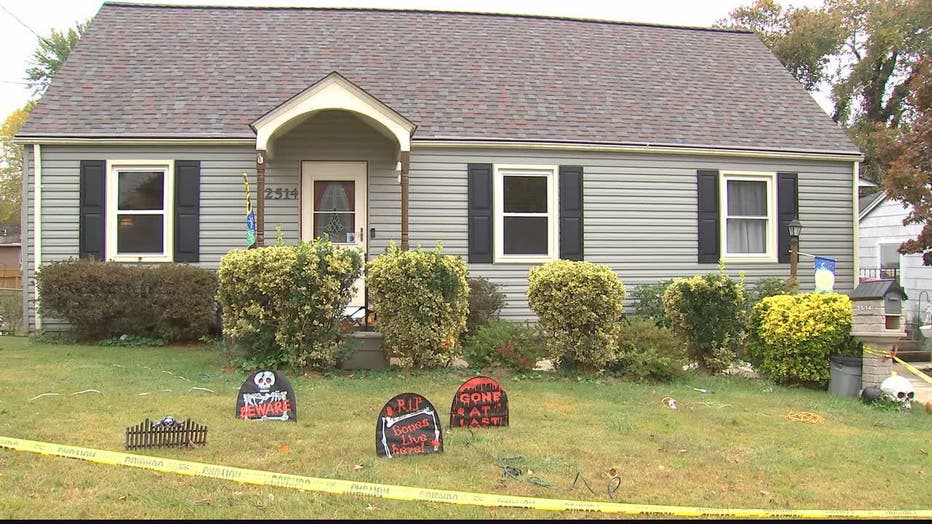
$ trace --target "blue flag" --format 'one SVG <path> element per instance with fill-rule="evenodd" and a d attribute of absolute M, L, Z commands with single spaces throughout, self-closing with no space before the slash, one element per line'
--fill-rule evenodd
<path fill-rule="evenodd" d="M 247 247 L 250 248 L 255 247 L 256 241 L 256 219 L 254 211 L 250 209 L 246 216 L 246 231 Z"/>
<path fill-rule="evenodd" d="M 816 256 L 814 265 L 815 269 L 815 291 L 828 293 L 833 292 L 833 287 L 835 276 L 835 272 L 836 260 L 831 258 Z"/>

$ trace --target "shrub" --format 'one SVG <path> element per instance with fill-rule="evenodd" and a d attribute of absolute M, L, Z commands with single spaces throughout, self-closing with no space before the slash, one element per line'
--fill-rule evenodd
<path fill-rule="evenodd" d="M 494 283 L 483 277 L 467 279 L 469 287 L 468 304 L 468 314 L 464 336 L 475 334 L 479 328 L 488 323 L 505 306 L 505 296 L 499 284 Z"/>
<path fill-rule="evenodd" d="M 377 315 L 379 330 L 384 336 L 384 346 L 407 367 L 424 368 L 451 363 L 459 352 L 459 339 L 466 326 L 469 290 L 466 263 L 458 257 L 443 254 L 440 242 L 433 251 L 412 250 L 402 251 L 392 242 L 383 254 L 368 263 L 367 281 L 370 300 Z"/>
<path fill-rule="evenodd" d="M 650 319 L 658 326 L 668 327 L 668 321 L 664 312 L 663 299 L 663 294 L 665 290 L 673 280 L 667 279 L 658 282 L 654 284 L 644 284 L 637 286 L 632 294 L 634 301 L 634 311 L 636 316 Z"/>
<path fill-rule="evenodd" d="M 634 381 L 668 382 L 682 375 L 684 366 L 688 361 L 684 341 L 670 329 L 655 324 L 653 320 L 645 317 L 636 317 L 629 322 L 623 321 L 620 324 L 618 351 L 606 369 L 615 374 Z"/>
<path fill-rule="evenodd" d="M 829 356 L 839 350 L 843 353 L 856 350 L 857 344 L 851 343 L 852 304 L 846 295 L 834 293 L 804 293 L 793 295 L 779 295 L 765 298 L 755 306 L 750 328 L 754 359 L 759 362 L 759 371 L 765 376 L 779 383 L 817 384 L 824 385 L 830 377 Z"/>
<path fill-rule="evenodd" d="M 214 299 L 216 287 L 216 274 L 211 270 L 180 264 L 167 264 L 155 266 L 136 266 L 110 262 L 72 259 L 48 264 L 40 268 L 36 277 L 40 295 L 39 310 L 42 315 L 61 318 L 67 321 L 79 339 L 94 340 L 126 334 L 151 338 L 161 338 L 168 342 L 196 340 L 214 327 L 216 306 Z"/>
<path fill-rule="evenodd" d="M 529 273 L 528 301 L 547 337 L 548 356 L 561 368 L 579 367 L 593 369 L 602 368 L 611 358 L 617 344 L 617 321 L 622 314 L 625 291 L 623 284 L 608 266 L 579 261 L 558 260 L 532 268 Z"/>
<path fill-rule="evenodd" d="M 340 319 L 352 296 L 353 285 L 362 272 L 362 258 L 358 250 L 343 249 L 323 238 L 290 246 L 275 246 L 244 250 L 232 250 L 220 262 L 218 299 L 223 309 L 224 333 L 235 346 L 240 366 L 245 368 L 286 366 L 324 368 L 333 367 L 339 357 Z"/>
<path fill-rule="evenodd" d="M 735 360 L 744 335 L 744 282 L 735 282 L 722 271 L 718 273 L 675 279 L 664 292 L 663 299 L 666 315 L 672 329 L 686 341 L 688 355 L 703 368 L 712 372 L 722 371 Z"/>
<path fill-rule="evenodd" d="M 170 264 L 155 267 L 157 282 L 161 289 L 157 296 L 156 304 L 158 312 L 156 335 L 167 341 L 185 340 L 190 341 L 197 340 L 216 328 L 216 318 L 217 306 L 216 297 L 218 282 L 217 274 L 213 271 L 188 265 Z"/>
<path fill-rule="evenodd" d="M 487 323 L 479 327 L 475 333 L 468 336 L 464 345 L 463 356 L 470 367 L 479 369 L 488 368 L 504 368 L 516 371 L 534 370 L 539 359 L 545 355 L 542 338 L 537 327 L 528 323 L 521 324 L 498 319 L 492 319 Z"/>
<path fill-rule="evenodd" d="M 20 332 L 23 326 L 23 296 L 21 291 L 17 290 L 4 290 L 0 292 L 0 332 L 8 334 L 15 334 Z"/>
<path fill-rule="evenodd" d="M 784 279 L 776 277 L 767 277 L 759 279 L 752 290 L 748 290 L 747 297 L 749 303 L 751 307 L 764 298 L 771 296 L 791 294 L 795 293 L 795 286 L 789 283 Z"/>

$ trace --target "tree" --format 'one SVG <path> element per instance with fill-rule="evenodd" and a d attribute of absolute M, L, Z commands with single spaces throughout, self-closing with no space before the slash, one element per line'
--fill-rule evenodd
<path fill-rule="evenodd" d="M 63 32 L 52 29 L 49 37 L 39 37 L 37 47 L 33 53 L 30 66 L 26 72 L 26 79 L 32 83 L 34 95 L 41 96 L 51 83 L 54 76 L 64 63 L 77 43 L 86 31 L 89 21 L 78 23 L 73 27 Z"/>
<path fill-rule="evenodd" d="M 828 79 L 830 61 L 830 57 L 840 52 L 844 39 L 844 34 L 840 25 L 834 15 L 824 10 L 816 10 L 804 8 L 786 10 L 774 0 L 755 0 L 752 4 L 737 8 L 730 13 L 729 18 L 720 19 L 715 25 L 724 28 L 751 30 L 758 34 L 762 40 L 774 53 L 788 71 L 810 91 L 817 88 Z"/>
<path fill-rule="evenodd" d="M 932 49 L 932 3 L 927 0 L 827 0 L 821 9 L 791 8 L 785 9 L 773 0 L 756 0 L 753 4 L 733 10 L 728 17 L 716 23 L 722 27 L 754 30 L 794 76 L 810 91 L 830 83 L 834 108 L 833 119 L 847 128 L 849 135 L 865 154 L 861 175 L 881 184 L 887 160 L 881 148 L 887 141 L 886 135 L 900 126 L 905 113 L 916 110 L 907 99 L 909 81 L 915 76 L 919 60 Z"/>
<path fill-rule="evenodd" d="M 22 147 L 13 143 L 13 139 L 25 123 L 36 102 L 34 98 L 42 96 L 54 77 L 86 30 L 90 21 L 80 22 L 63 33 L 53 29 L 48 37 L 39 37 L 26 78 L 33 84 L 33 100 L 29 101 L 24 107 L 9 114 L 0 128 L 0 222 L 19 222 L 21 217 L 23 160 L 22 155 Z"/>
<path fill-rule="evenodd" d="M 905 254 L 923 253 L 923 265 L 932 266 L 932 57 L 926 57 L 920 63 L 909 85 L 908 103 L 915 108 L 920 108 L 912 121 L 905 125 L 899 135 L 883 143 L 883 150 L 887 152 L 892 159 L 888 167 L 884 183 L 885 188 L 890 196 L 903 202 L 905 207 L 910 207 L 910 211 L 904 221 L 904 225 L 913 224 L 922 224 L 923 228 L 917 238 L 904 242 L 898 252 Z"/>
<path fill-rule="evenodd" d="M 23 166 L 22 147 L 13 143 L 13 139 L 27 119 L 34 105 L 34 101 L 30 101 L 24 107 L 9 114 L 0 128 L 0 222 L 20 223 L 20 214 L 22 199 L 22 170 Z"/>

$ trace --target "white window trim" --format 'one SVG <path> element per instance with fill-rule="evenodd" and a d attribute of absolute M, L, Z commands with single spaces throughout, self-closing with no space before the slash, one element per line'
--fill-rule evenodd
<path fill-rule="evenodd" d="M 719 185 L 720 246 L 723 262 L 728 263 L 778 263 L 778 242 L 776 212 L 777 201 L 776 188 L 776 172 L 728 171 L 721 171 Z M 727 181 L 740 180 L 766 182 L 768 208 L 767 213 L 767 233 L 766 252 L 761 254 L 731 253 L 727 252 L 727 220 L 728 216 L 727 199 Z"/>
<path fill-rule="evenodd" d="M 495 252 L 494 263 L 540 263 L 556 260 L 558 256 L 558 224 L 559 216 L 558 187 L 559 166 L 549 165 L 521 165 L 503 164 L 494 166 L 493 187 L 493 239 Z M 532 176 L 545 176 L 548 182 L 547 187 L 548 213 L 548 249 L 546 255 L 505 255 L 503 227 L 504 219 L 503 178 L 509 175 Z"/>
<path fill-rule="evenodd" d="M 174 160 L 107 160 L 106 196 L 106 260 L 121 262 L 173 262 L 174 180 Z M 162 214 L 164 214 L 163 243 L 163 253 L 117 253 L 118 180 L 119 171 L 164 171 L 164 198 Z M 161 214 L 155 211 L 152 214 Z M 137 214 L 150 214 L 142 212 Z"/>
<path fill-rule="evenodd" d="M 877 255 L 877 267 L 882 269 L 884 260 L 883 259 L 883 250 L 884 246 L 895 246 L 898 248 L 903 242 L 878 242 Z M 897 252 L 897 267 L 898 269 L 902 267 L 902 259 L 903 255 Z"/>

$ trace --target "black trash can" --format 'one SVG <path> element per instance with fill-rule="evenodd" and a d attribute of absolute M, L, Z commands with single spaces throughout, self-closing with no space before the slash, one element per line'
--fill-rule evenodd
<path fill-rule="evenodd" d="M 830 377 L 829 392 L 836 395 L 843 396 L 858 397 L 861 387 L 861 383 L 863 363 L 862 357 L 830 356 Z"/>

